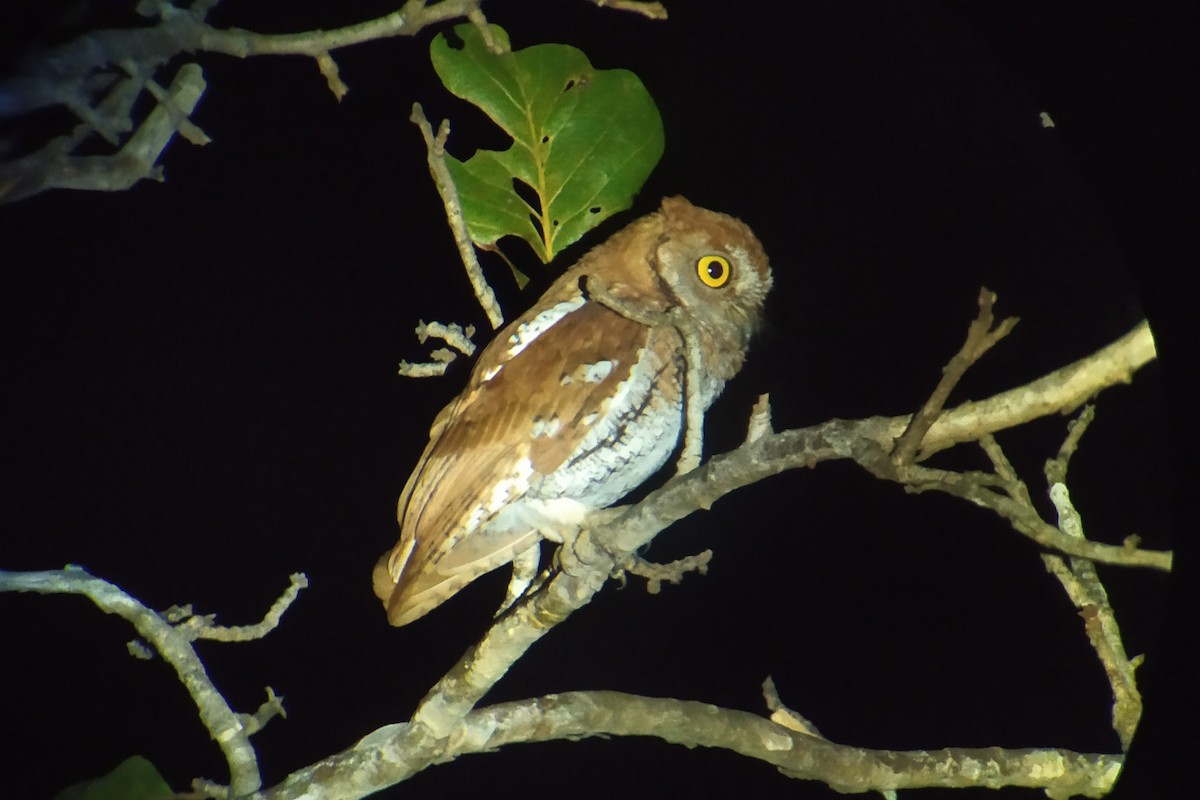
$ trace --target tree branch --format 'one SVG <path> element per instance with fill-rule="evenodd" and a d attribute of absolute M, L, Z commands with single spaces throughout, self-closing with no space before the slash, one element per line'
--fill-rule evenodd
<path fill-rule="evenodd" d="M 247 795 L 259 789 L 261 782 L 255 751 L 248 738 L 254 730 L 248 730 L 242 716 L 234 712 L 213 684 L 192 645 L 195 635 L 189 627 L 173 625 L 161 615 L 148 608 L 118 587 L 75 566 L 68 566 L 65 570 L 17 573 L 0 570 L 0 591 L 35 592 L 46 594 L 79 594 L 87 597 L 106 613 L 116 614 L 131 623 L 176 671 L 199 710 L 201 720 L 225 755 L 229 768 L 234 796 Z M 264 634 L 270 630 L 307 579 L 301 573 L 292 577 L 292 585 L 272 607 L 262 625 Z M 261 709 L 254 717 L 257 729 L 271 712 Z M 268 690 L 268 707 L 278 706 L 278 699 Z"/>
<path fill-rule="evenodd" d="M 283 34 L 262 33 L 236 28 L 215 28 L 204 19 L 215 2 L 205 0 L 181 9 L 169 2 L 156 3 L 151 11 L 160 17 L 153 26 L 92 31 L 62 45 L 42 50 L 24 60 L 19 75 L 0 81 L 0 118 L 16 118 L 45 107 L 64 105 L 82 121 L 72 133 L 54 138 L 36 151 L 0 165 L 0 202 L 13 202 L 52 188 L 120 191 L 145 178 L 162 180 L 161 170 L 155 165 L 177 130 L 194 143 L 205 143 L 208 137 L 187 119 L 205 89 L 202 71 L 195 63 L 181 67 L 170 90 L 155 92 L 154 73 L 182 53 L 216 53 L 242 58 L 265 55 L 298 55 L 312 58 L 338 101 L 350 90 L 340 77 L 331 51 L 361 43 L 415 34 L 432 25 L 465 18 L 480 26 L 485 22 L 478 0 L 408 0 L 397 10 L 380 17 L 335 29 Z M 114 155 L 77 156 L 74 152 L 95 133 L 115 147 L 134 127 L 139 132 Z M 130 111 L 144 89 L 161 102 L 144 122 L 135 126 Z M 666 14 L 659 4 L 622 1 L 611 4 L 662 19 Z"/>
<path fill-rule="evenodd" d="M 476 298 L 485 312 L 493 329 L 499 328 L 504 319 L 493 291 L 483 274 L 482 269 L 476 257 L 474 245 L 468 230 L 456 187 L 445 161 L 445 143 L 450 131 L 448 120 L 443 120 L 435 136 L 420 104 L 414 102 L 410 119 L 420 129 L 426 145 L 429 169 L 444 204 L 448 222 Z"/>
<path fill-rule="evenodd" d="M 771 764 L 792 777 L 823 782 L 842 793 L 933 787 L 1020 786 L 1043 788 L 1050 798 L 1099 797 L 1110 791 L 1124 761 L 1120 755 L 1085 754 L 1059 749 L 949 748 L 932 751 L 888 751 L 850 747 L 797 731 L 745 711 L 721 708 L 702 702 L 640 696 L 610 691 L 569 692 L 485 707 L 468 714 L 434 753 L 418 724 L 396 724 L 376 730 L 350 748 L 292 774 L 283 783 L 263 793 L 264 800 L 302 800 L 315 797 L 354 800 L 405 780 L 432 764 L 513 744 L 603 736 L 650 736 L 689 747 L 716 747 Z"/>
<path fill-rule="evenodd" d="M 959 351 L 943 369 L 943 375 L 936 388 L 919 411 L 913 416 L 904 432 L 898 440 L 892 455 L 893 461 L 899 465 L 910 463 L 930 428 L 938 418 L 950 393 L 970 367 L 974 364 L 993 346 L 1013 329 L 1018 322 L 1018 318 L 1005 318 L 993 329 L 994 318 L 992 312 L 996 294 L 982 287 L 978 298 L 979 314 L 968 330 L 967 340 Z"/>
<path fill-rule="evenodd" d="M 571 544 L 573 559 L 539 590 L 498 620 L 421 701 L 412 721 L 436 739 L 447 739 L 488 691 L 527 650 L 551 628 L 589 601 L 611 574 L 666 527 L 742 487 L 788 469 L 812 467 L 825 460 L 851 459 L 878 477 L 905 484 L 919 491 L 936 489 L 960 496 L 995 512 L 1040 544 L 1067 554 L 1122 566 L 1141 566 L 1170 571 L 1172 553 L 1108 545 L 1074 537 L 1043 521 L 1033 508 L 990 488 L 1000 479 L 928 469 L 915 464 L 900 471 L 891 458 L 895 438 L 908 427 L 909 417 L 875 417 L 857 421 L 833 420 L 815 426 L 772 434 L 760 424 L 751 427 L 758 437 L 731 452 L 715 457 L 694 471 L 674 477 L 640 503 L 621 509 L 605 509 L 602 524 L 584 528 Z M 1130 370 L 1112 367 L 1139 361 L 1132 351 L 1142 350 L 1136 331 L 1090 356 L 1034 382 L 1027 387 L 1002 394 L 1012 402 L 976 404 L 990 409 L 975 438 L 1062 409 L 1047 401 L 1048 396 L 1070 404 L 1082 388 L 1089 397 L 1109 385 L 1129 380 Z M 1056 381 L 1071 383 L 1074 391 L 1057 391 Z M 969 430 L 960 426 L 955 433 L 966 441 Z"/>
<path fill-rule="evenodd" d="M 928 431 L 921 443 L 919 460 L 959 443 L 975 440 L 979 435 L 1017 426 L 1052 413 L 1069 414 L 1101 390 L 1119 384 L 1130 383 L 1134 372 L 1156 358 L 1155 344 L 1148 323 L 1143 321 L 1122 337 L 1101 350 L 1032 382 L 981 401 L 964 403 L 941 415 Z M 894 423 L 894 435 L 900 435 L 908 424 L 906 419 Z"/>
<path fill-rule="evenodd" d="M 602 511 L 570 542 L 571 556 L 543 586 L 501 616 L 422 700 L 410 722 L 382 728 L 347 750 L 296 772 L 262 798 L 358 798 L 395 784 L 431 764 L 513 743 L 606 734 L 654 736 L 690 746 L 722 747 L 776 765 L 791 776 L 822 781 L 839 791 L 889 791 L 926 786 L 1038 786 L 1054 798 L 1103 795 L 1112 785 L 1123 761 L 1120 756 L 1075 753 L 1063 750 L 947 749 L 931 752 L 873 751 L 836 744 L 758 716 L 689 701 L 639 697 L 610 692 L 569 693 L 476 709 L 476 705 L 536 640 L 587 602 L 621 566 L 665 527 L 739 488 L 779 472 L 835 459 L 851 459 L 874 475 L 919 491 L 934 489 L 954 494 L 991 510 L 1040 543 L 1070 555 L 1120 565 L 1171 569 L 1171 553 L 1088 542 L 1059 492 L 1059 526 L 1043 521 L 991 433 L 1075 405 L 1108 386 L 1129 380 L 1132 372 L 1155 356 L 1144 324 L 1106 348 L 1018 389 L 938 414 L 914 452 L 923 452 L 932 436 L 938 445 L 979 439 L 995 466 L 995 473 L 956 473 L 895 461 L 896 438 L 912 427 L 910 416 L 830 421 L 806 428 L 772 433 L 766 399 L 758 400 L 745 443 L 688 473 L 676 476 L 637 505 Z M 0 572 L 0 589 L 67 591 L 88 594 L 105 610 L 132 609 L 128 616 L 165 657 L 177 647 L 186 665 L 176 667 L 190 692 L 198 681 L 203 691 L 196 701 L 210 730 L 227 751 L 236 795 L 257 787 L 258 774 L 244 727 L 212 687 L 184 634 L 116 588 L 79 570 L 18 576 Z M 1103 663 L 1121 666 L 1130 677 L 1135 663 L 1124 659 L 1116 629 L 1099 617 L 1099 596 L 1078 573 L 1063 585 L 1086 600 L 1084 615 L 1098 652 L 1104 647 L 1116 655 Z M 1113 680 L 1117 708 L 1130 732 L 1131 682 Z M 1083 423 L 1077 423 L 1061 449 L 1057 474 L 1065 474 L 1065 459 L 1077 446 Z"/>

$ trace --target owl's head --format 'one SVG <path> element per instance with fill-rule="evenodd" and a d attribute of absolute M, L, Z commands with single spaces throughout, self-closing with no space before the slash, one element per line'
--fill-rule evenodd
<path fill-rule="evenodd" d="M 712 337 L 721 352 L 744 354 L 751 337 L 760 324 L 765 298 L 773 283 L 768 259 L 759 241 L 747 225 L 734 217 L 695 206 L 684 197 L 665 197 L 660 210 L 662 231 L 657 243 L 653 260 L 656 271 L 705 334 Z M 741 359 L 737 358 L 732 370 L 739 368 Z"/>

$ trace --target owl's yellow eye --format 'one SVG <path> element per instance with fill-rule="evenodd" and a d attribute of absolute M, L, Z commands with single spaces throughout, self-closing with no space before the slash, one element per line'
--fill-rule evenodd
<path fill-rule="evenodd" d="M 718 255 L 707 255 L 700 258 L 697 263 L 697 274 L 701 281 L 706 285 L 713 288 L 720 288 L 728 282 L 731 272 L 729 262 L 725 257 Z"/>

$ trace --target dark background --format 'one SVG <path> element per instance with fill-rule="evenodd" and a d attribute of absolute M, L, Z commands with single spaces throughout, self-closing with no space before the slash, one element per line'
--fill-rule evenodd
<path fill-rule="evenodd" d="M 390 629 L 368 583 L 372 563 L 395 539 L 394 503 L 436 412 L 462 386 L 468 363 L 426 383 L 396 377 L 396 361 L 424 357 L 411 332 L 418 319 L 486 323 L 470 297 L 409 113 L 413 100 L 456 123 L 450 149 L 461 156 L 505 139 L 439 86 L 426 58 L 432 32 L 368 44 L 335 53 L 350 94 L 338 105 L 308 59 L 200 57 L 210 86 L 193 118 L 214 140 L 204 149 L 176 141 L 163 158 L 168 180 L 116 194 L 52 192 L 0 210 L 5 358 L 3 569 L 47 569 L 77 562 L 157 608 L 186 602 L 230 625 L 255 622 L 298 570 L 312 581 L 276 632 L 255 644 L 199 644 L 213 679 L 238 710 L 257 708 L 268 684 L 285 696 L 289 714 L 255 737 L 267 786 L 384 724 L 407 719 L 415 703 L 486 625 L 507 577 L 496 572 L 413 626 Z M 1185 343 L 1195 294 L 1194 62 L 1195 18 L 1180 6 L 1017 3 L 859 3 L 731 4 L 668 2 L 672 19 L 659 23 L 580 2 L 491 2 L 484 9 L 520 47 L 551 40 L 580 46 L 598 68 L 625 67 L 640 75 L 664 113 L 666 154 L 632 209 L 563 256 L 563 265 L 669 193 L 743 217 L 765 242 L 777 276 L 766 328 L 746 368 L 708 415 L 708 453 L 737 446 L 755 395 L 770 391 L 778 428 L 917 408 L 962 340 L 980 284 L 999 292 L 999 310 L 1023 321 L 959 386 L 957 399 L 984 397 L 1090 353 L 1149 316 L 1162 360 L 1100 398 L 1096 421 L 1069 472 L 1089 536 L 1114 543 L 1135 532 L 1149 548 L 1179 547 L 1181 576 L 1101 568 L 1130 652 L 1148 654 L 1140 675 L 1149 706 L 1118 794 L 1168 797 L 1198 709 L 1182 694 L 1194 545 L 1174 516 L 1193 483 L 1181 440 L 1193 438 L 1186 382 L 1195 362 Z M 772 478 L 663 533 L 650 555 L 663 559 L 714 547 L 710 573 L 648 597 L 640 581 L 606 590 L 516 664 L 489 702 L 578 688 L 691 698 L 762 713 L 761 680 L 772 674 L 784 700 L 837 742 L 891 750 L 990 745 L 1116 752 L 1107 681 L 1060 586 L 1043 571 L 1037 548 L 981 510 L 940 495 L 911 496 L 836 462 Z M 141 752 L 181 789 L 195 776 L 228 777 L 172 670 L 125 654 L 131 629 L 77 597 L 1 596 L 0 770 L 5 796 L 41 798 Z M 589 740 L 509 749 L 426 770 L 387 797 L 536 794 L 826 798 L 834 793 L 725 752 L 688 750 L 649 740 Z M 268 33 L 334 27 L 387 13 L 396 3 L 224 2 L 212 20 Z M 998 437 L 1038 496 L 1042 463 L 1060 444 L 1065 421 L 1054 417 Z M 6 45 L 52 29 L 44 6 L 6 26 Z M 921 798 L 1040 798 L 1040 791 L 922 791 Z M 510 318 L 530 303 L 488 262 Z M 943 465 L 983 466 L 966 447 Z M 506 249 L 536 270 L 522 244 Z M 121 3 L 99 4 L 115 20 Z"/>

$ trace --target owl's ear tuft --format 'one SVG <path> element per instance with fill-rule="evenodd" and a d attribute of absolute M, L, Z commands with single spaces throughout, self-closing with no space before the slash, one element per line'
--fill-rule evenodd
<path fill-rule="evenodd" d="M 662 212 L 670 223 L 675 224 L 680 224 L 689 217 L 695 214 L 697 207 L 683 196 L 678 195 L 676 196 L 666 197 L 662 200 L 661 207 Z"/>

